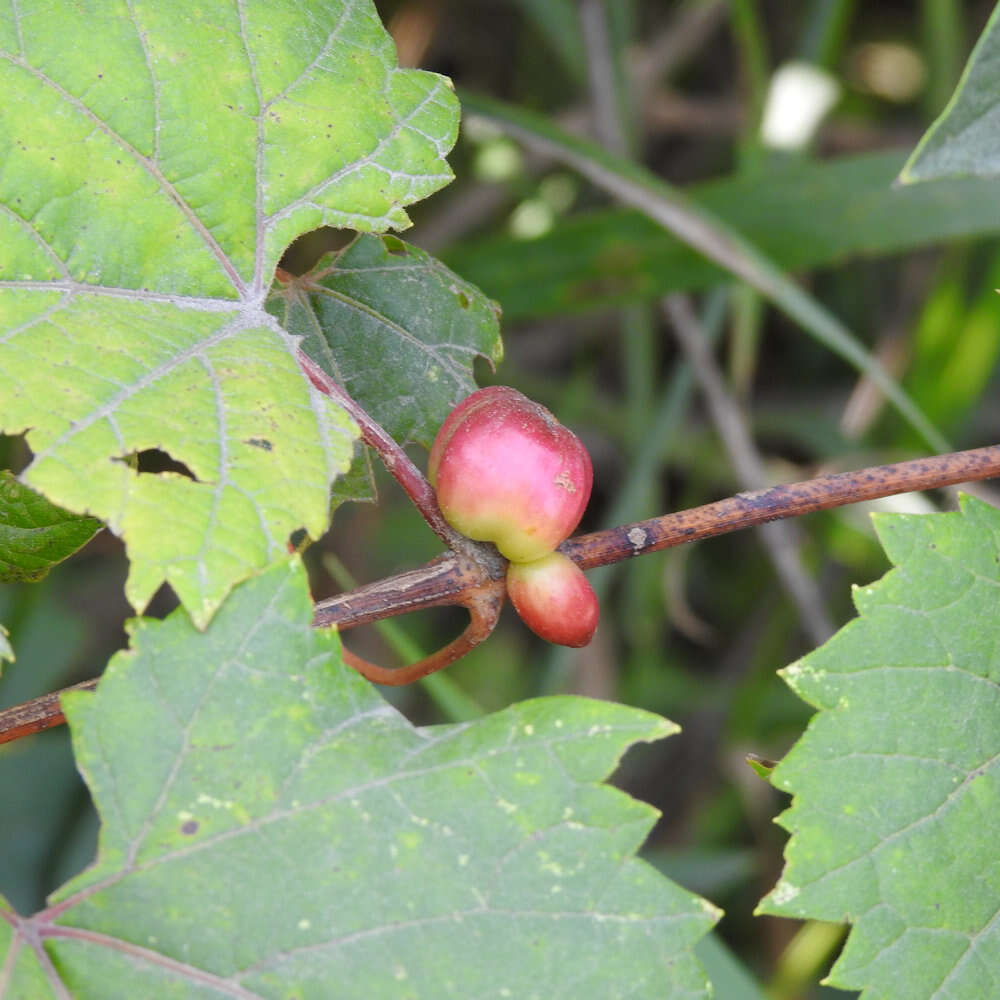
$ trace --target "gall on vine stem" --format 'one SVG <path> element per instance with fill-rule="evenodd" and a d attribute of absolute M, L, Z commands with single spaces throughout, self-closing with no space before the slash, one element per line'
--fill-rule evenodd
<path fill-rule="evenodd" d="M 557 548 L 585 570 L 622 561 L 633 557 L 783 519 L 908 492 L 936 488 L 1000 477 L 1000 444 L 977 449 L 818 477 L 813 479 L 740 494 L 705 505 L 567 539 Z M 470 585 L 469 577 L 458 570 L 458 556 L 444 555 L 423 567 L 359 587 L 315 604 L 314 625 L 336 624 L 343 629 L 435 606 L 463 603 Z"/>
<path fill-rule="evenodd" d="M 497 622 L 505 597 L 502 580 L 505 563 L 493 549 L 473 541 L 454 529 L 442 514 L 435 490 L 401 447 L 346 391 L 306 354 L 301 349 L 298 353 L 299 364 L 314 386 L 344 408 L 361 429 L 363 442 L 377 451 L 386 468 L 402 487 L 430 528 L 462 560 L 455 568 L 454 579 L 463 581 L 457 590 L 451 590 L 446 603 L 464 606 L 470 613 L 470 622 L 458 638 L 426 657 L 404 668 L 385 668 L 359 657 L 342 644 L 343 659 L 371 682 L 387 685 L 402 685 L 412 683 L 448 665 L 463 656 L 490 635 Z"/>
<path fill-rule="evenodd" d="M 631 524 L 570 538 L 558 548 L 584 570 L 781 519 L 918 490 L 931 489 L 1000 477 L 1000 444 L 982 448 L 841 473 L 737 495 L 727 499 Z M 421 567 L 352 590 L 315 604 L 314 626 L 338 625 L 340 630 L 427 608 L 457 604 L 470 610 L 470 626 L 462 636 L 419 663 L 393 670 L 372 665 L 350 654 L 344 659 L 374 671 L 376 683 L 410 682 L 450 663 L 482 641 L 491 631 L 506 594 L 502 573 L 493 576 L 479 561 L 451 551 Z M 65 722 L 58 702 L 62 692 L 55 692 L 0 712 L 0 744 Z M 95 688 L 97 680 L 90 680 L 67 690 Z"/>

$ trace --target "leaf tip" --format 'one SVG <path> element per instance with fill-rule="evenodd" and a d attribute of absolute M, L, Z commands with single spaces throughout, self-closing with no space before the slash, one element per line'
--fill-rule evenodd
<path fill-rule="evenodd" d="M 807 675 L 816 676 L 819 672 L 807 664 L 804 658 L 800 658 L 787 666 L 777 671 L 778 675 L 784 679 L 788 685 L 794 689 L 799 681 Z"/>
<path fill-rule="evenodd" d="M 751 752 L 744 754 L 744 761 L 754 772 L 759 777 L 765 780 L 769 780 L 772 773 L 777 766 L 778 762 L 764 757 L 758 754 Z"/>

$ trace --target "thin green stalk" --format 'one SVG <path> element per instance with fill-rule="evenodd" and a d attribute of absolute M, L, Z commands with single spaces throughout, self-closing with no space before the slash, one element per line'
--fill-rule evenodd
<path fill-rule="evenodd" d="M 804 17 L 804 28 L 799 47 L 799 58 L 828 70 L 835 70 L 840 61 L 855 6 L 855 0 L 814 0 Z"/>
<path fill-rule="evenodd" d="M 620 323 L 623 341 L 628 450 L 631 454 L 647 439 L 649 415 L 655 403 L 657 360 L 657 338 L 651 308 L 644 304 L 622 308 Z"/>
<path fill-rule="evenodd" d="M 732 325 L 729 349 L 729 373 L 733 392 L 742 400 L 748 397 L 757 367 L 763 313 L 761 297 L 749 286 L 741 284 L 733 288 L 730 300 L 732 315 Z"/>
<path fill-rule="evenodd" d="M 731 21 L 734 35 L 742 57 L 743 74 L 748 88 L 748 116 L 741 143 L 741 159 L 744 163 L 744 167 L 758 164 L 761 156 L 760 128 L 770 77 L 770 58 L 757 0 L 730 0 Z"/>
<path fill-rule="evenodd" d="M 631 156 L 636 148 L 635 121 L 632 112 L 634 101 L 623 65 L 623 56 L 634 36 L 635 13 L 633 0 L 611 3 L 606 0 L 580 0 L 579 13 L 588 56 L 589 98 L 596 132 L 605 148 L 619 155 Z M 627 422 L 624 449 L 629 462 L 644 438 L 648 416 L 654 401 L 657 364 L 657 337 L 652 309 L 647 303 L 623 307 L 620 313 L 620 324 Z"/>
<path fill-rule="evenodd" d="M 955 0 L 922 0 L 920 11 L 923 49 L 928 62 L 928 84 L 924 93 L 924 108 L 932 116 L 939 115 L 948 102 L 960 78 L 966 51 L 964 26 L 965 16 L 964 6 Z"/>
<path fill-rule="evenodd" d="M 795 934 L 780 956 L 773 976 L 767 988 L 767 994 L 770 1000 L 797 1000 L 806 988 L 814 984 L 822 977 L 843 941 L 847 929 L 844 925 L 819 921 L 807 921 Z"/>
<path fill-rule="evenodd" d="M 586 49 L 589 98 L 596 135 L 605 147 L 620 155 L 628 154 L 635 148 L 636 132 L 633 101 L 624 67 L 623 53 L 631 40 L 632 13 L 631 2 L 610 3 L 606 0 L 579 0 L 578 13 Z"/>

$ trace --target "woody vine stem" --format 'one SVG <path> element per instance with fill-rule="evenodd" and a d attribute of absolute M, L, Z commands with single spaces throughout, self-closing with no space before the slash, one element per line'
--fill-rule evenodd
<path fill-rule="evenodd" d="M 449 551 L 424 566 L 358 588 L 315 604 L 314 625 L 336 625 L 342 630 L 390 617 L 435 606 L 460 605 L 470 612 L 470 623 L 461 636 L 425 659 L 396 670 L 369 663 L 344 648 L 344 660 L 375 683 L 408 684 L 455 661 L 487 637 L 494 628 L 506 596 L 503 559 L 491 545 L 474 542 L 455 532 L 443 519 L 432 487 L 398 444 L 320 368 L 302 354 L 299 361 L 313 384 L 343 405 L 361 428 L 363 440 L 373 448 Z M 902 493 L 1000 477 L 1000 444 L 981 448 L 836 474 L 736 495 L 718 502 L 568 539 L 558 548 L 585 570 L 777 520 Z M 55 692 L 0 712 L 0 744 L 65 722 L 59 703 L 62 692 Z M 92 689 L 98 682 L 92 679 L 72 689 Z"/>

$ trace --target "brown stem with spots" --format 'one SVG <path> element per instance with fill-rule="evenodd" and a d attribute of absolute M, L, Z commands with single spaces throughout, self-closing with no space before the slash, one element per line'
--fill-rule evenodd
<path fill-rule="evenodd" d="M 607 530 L 574 537 L 563 543 L 559 548 L 585 570 L 692 541 L 700 540 L 782 519 L 912 491 L 936 488 L 1000 476 L 1000 445 L 819 477 L 814 479 L 740 494 L 717 502 Z"/>
<path fill-rule="evenodd" d="M 585 570 L 685 543 L 712 537 L 776 520 L 902 493 L 1000 477 L 1000 447 L 996 446 L 869 468 L 746 493 L 703 506 L 569 539 L 559 548 Z M 470 623 L 463 635 L 420 662 L 395 670 L 380 667 L 347 653 L 344 658 L 372 680 L 384 684 L 409 683 L 453 662 L 491 634 L 505 596 L 504 561 L 487 546 L 476 545 L 474 558 L 453 550 L 420 568 L 369 584 L 315 604 L 314 625 L 338 625 L 341 630 L 389 617 L 436 606 L 459 605 L 470 610 Z M 65 722 L 59 705 L 60 691 L 0 712 L 0 744 Z M 87 681 L 68 690 L 93 688 L 97 681 Z M 490 555 L 485 564 L 480 559 L 480 548 Z"/>
<path fill-rule="evenodd" d="M 44 695 L 0 712 L 0 744 L 12 741 L 62 724 L 66 721 L 60 705 L 61 696 L 69 691 L 96 689 L 98 679 L 91 679 L 50 694 Z"/>

